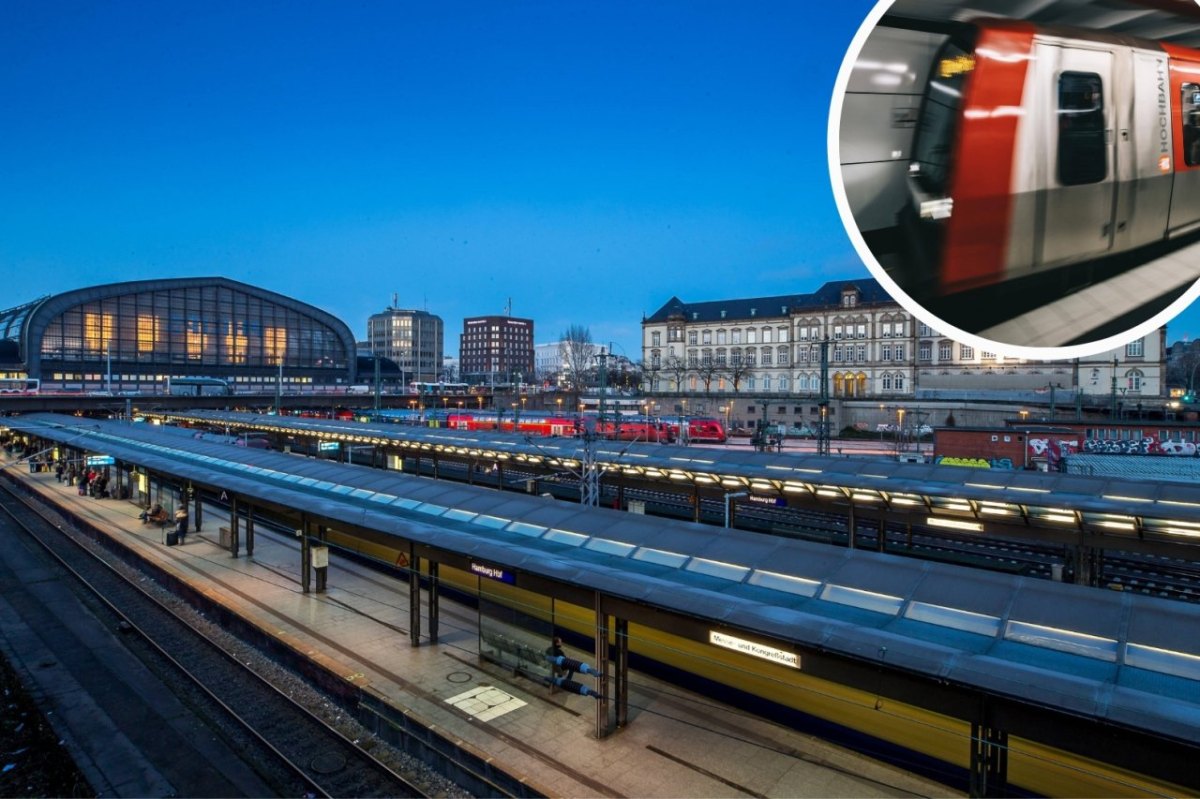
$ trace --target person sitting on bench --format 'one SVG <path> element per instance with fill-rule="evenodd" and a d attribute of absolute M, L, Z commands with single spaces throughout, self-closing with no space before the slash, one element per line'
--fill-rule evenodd
<path fill-rule="evenodd" d="M 139 517 L 143 523 L 150 523 L 165 524 L 168 520 L 168 515 L 166 511 L 160 503 L 156 503 L 151 509 L 144 511 Z"/>

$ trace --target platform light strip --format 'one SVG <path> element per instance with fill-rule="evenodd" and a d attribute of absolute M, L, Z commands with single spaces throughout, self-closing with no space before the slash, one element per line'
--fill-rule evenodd
<path fill-rule="evenodd" d="M 977 532 L 982 532 L 983 528 L 982 524 L 978 522 L 970 522 L 954 519 L 949 519 L 933 516 L 929 516 L 926 523 L 931 526 L 970 531 Z"/>

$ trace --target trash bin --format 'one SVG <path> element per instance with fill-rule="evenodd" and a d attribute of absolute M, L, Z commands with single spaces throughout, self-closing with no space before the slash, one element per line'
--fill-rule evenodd
<path fill-rule="evenodd" d="M 175 531 L 171 531 L 166 534 L 166 546 L 175 546 L 179 544 L 178 537 L 178 533 Z"/>

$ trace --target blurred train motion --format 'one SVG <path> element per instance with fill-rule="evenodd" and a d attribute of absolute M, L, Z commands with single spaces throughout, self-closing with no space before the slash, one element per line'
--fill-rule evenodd
<path fill-rule="evenodd" d="M 896 281 L 917 301 L 993 286 L 1157 244 L 1200 229 L 1200 51 L 1118 34 L 988 18 L 950 27 L 951 34 L 879 28 L 856 62 L 841 120 L 841 162 L 847 196 L 864 237 L 888 227 L 902 239 L 892 243 L 905 256 Z M 880 113 L 891 113 L 889 133 L 879 133 Z"/>

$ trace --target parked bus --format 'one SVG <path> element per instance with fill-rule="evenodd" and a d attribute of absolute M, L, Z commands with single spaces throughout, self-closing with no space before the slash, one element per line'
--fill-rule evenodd
<path fill-rule="evenodd" d="M 0 378 L 0 394 L 37 395 L 40 391 L 40 380 L 36 378 Z"/>

